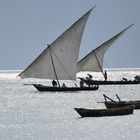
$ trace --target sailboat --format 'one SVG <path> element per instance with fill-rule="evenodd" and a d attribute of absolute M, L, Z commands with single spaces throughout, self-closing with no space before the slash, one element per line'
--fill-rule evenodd
<path fill-rule="evenodd" d="M 134 25 L 135 24 L 131 24 L 131 25 L 127 27 L 123 30 L 105 42 L 98 47 L 94 50 L 91 51 L 91 52 L 78 62 L 78 72 L 85 71 L 91 71 L 98 72 L 102 72 L 102 73 L 105 79 L 106 77 L 103 71 L 103 60 L 105 52 L 107 51 L 109 47 L 113 45 L 113 43 L 115 43 L 128 29 Z M 105 80 L 103 81 L 81 78 L 87 85 L 106 85 L 123 84 L 140 84 L 140 81 L 136 80 L 132 81 L 125 81 L 127 80 L 123 81 L 124 80 L 120 81 L 109 81 Z"/>
<path fill-rule="evenodd" d="M 76 86 L 72 87 L 62 87 L 60 81 L 61 80 L 76 80 L 77 66 L 79 51 L 83 33 L 89 16 L 93 8 L 92 8 L 81 17 L 70 27 L 62 34 L 51 44 L 31 63 L 24 71 L 18 75 L 22 78 L 30 78 L 49 79 L 56 80 L 58 85 L 57 87 L 45 86 L 41 84 L 32 84 L 37 90 L 42 91 L 72 91 L 91 90 L 97 90 L 99 86 L 96 86 L 91 88 L 87 87 L 81 88 Z"/>

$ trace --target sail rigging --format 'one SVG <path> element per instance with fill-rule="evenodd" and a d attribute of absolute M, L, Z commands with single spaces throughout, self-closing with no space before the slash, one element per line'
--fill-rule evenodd
<path fill-rule="evenodd" d="M 110 39 L 109 40 L 102 44 L 94 50 L 93 50 L 87 55 L 85 57 L 79 61 L 77 65 L 78 65 L 78 72 L 83 71 L 88 71 L 103 72 L 102 68 L 103 66 L 103 58 L 105 53 L 110 46 L 114 43 L 115 43 L 118 38 L 120 38 L 120 36 L 122 36 L 125 32 L 126 31 L 135 24 L 132 24 L 126 28 Z"/>
<path fill-rule="evenodd" d="M 31 78 L 50 79 L 56 79 L 56 74 L 58 78 L 58 79 L 65 80 L 69 80 L 69 75 L 72 77 L 70 78 L 74 80 L 76 79 L 77 67 L 77 63 L 78 59 L 79 51 L 80 46 L 82 37 L 86 23 L 91 12 L 93 8 L 92 8 L 80 18 L 69 28 L 61 35 L 51 44 L 29 65 L 23 72 L 18 75 L 22 78 Z M 53 57 L 53 61 L 52 63 L 52 59 Z M 65 69 L 63 68 L 64 66 L 65 68 Z M 54 70 L 55 71 L 55 75 L 54 72 Z M 54 69 L 55 66 L 55 70 Z"/>

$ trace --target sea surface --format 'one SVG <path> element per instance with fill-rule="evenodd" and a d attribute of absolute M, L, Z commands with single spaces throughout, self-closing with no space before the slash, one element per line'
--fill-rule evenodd
<path fill-rule="evenodd" d="M 98 91 L 93 91 L 69 92 L 40 92 L 35 89 L 32 85 L 24 85 L 26 84 L 39 83 L 49 85 L 51 81 L 50 80 L 32 79 L 21 79 L 17 76 L 21 71 L 5 70 L 1 70 L 0 73 L 0 140 L 140 140 L 140 110 L 134 110 L 134 114 L 130 115 L 123 116 L 103 117 L 99 117 L 81 118 L 74 109 L 76 107 L 89 108 L 93 109 L 94 108 L 105 108 L 104 103 L 96 103 L 99 102 L 104 101 L 103 94 L 105 94 L 115 100 L 117 100 L 116 95 L 117 93 L 122 100 L 140 100 L 140 85 L 112 85 L 100 86 Z M 124 77 L 129 80 L 133 80 L 136 75 L 140 75 L 140 69 L 108 69 L 107 71 L 109 80 L 120 80 Z M 102 73 L 92 73 L 94 79 L 103 79 Z M 77 77 L 83 77 L 87 75 L 84 73 L 79 73 Z M 64 81 L 68 86 L 72 86 L 74 84 L 68 81 Z M 77 85 L 80 84 L 78 80 Z"/>

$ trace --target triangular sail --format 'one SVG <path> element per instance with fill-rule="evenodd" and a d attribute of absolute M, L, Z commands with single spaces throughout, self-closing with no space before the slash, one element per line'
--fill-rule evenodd
<path fill-rule="evenodd" d="M 87 55 L 85 57 L 79 61 L 77 65 L 78 65 L 78 72 L 81 71 L 91 71 L 100 72 L 103 70 L 101 69 L 103 66 L 103 58 L 106 51 L 123 33 L 129 28 L 134 25 L 132 24 L 126 28 L 116 35 L 101 45 L 94 50 L 93 50 Z"/>
<path fill-rule="evenodd" d="M 68 29 L 60 36 L 50 45 L 28 66 L 19 76 L 22 78 L 33 78 L 52 79 L 56 79 L 56 76 L 55 76 L 52 64 L 52 58 L 53 56 L 53 61 L 55 68 L 56 74 L 57 72 L 58 79 L 68 80 L 69 79 L 76 79 L 77 68 L 77 64 L 79 52 L 80 45 L 83 33 L 87 20 L 92 9 L 91 9 L 78 20 Z"/>

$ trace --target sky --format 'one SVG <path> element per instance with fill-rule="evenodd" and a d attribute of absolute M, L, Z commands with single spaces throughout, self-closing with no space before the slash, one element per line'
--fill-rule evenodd
<path fill-rule="evenodd" d="M 79 60 L 86 55 L 91 51 L 112 37 L 131 24 L 135 23 L 118 41 L 111 46 L 105 54 L 104 59 L 104 68 L 140 68 L 140 44 L 140 15 L 139 17 L 140 9 L 140 0 L 0 0 L 0 70 L 22 70 L 26 68 L 47 46 L 47 44 L 50 44 L 69 27 L 80 17 L 84 14 L 95 5 L 96 5 L 89 17 L 83 36 L 81 44 L 80 51 Z"/>

